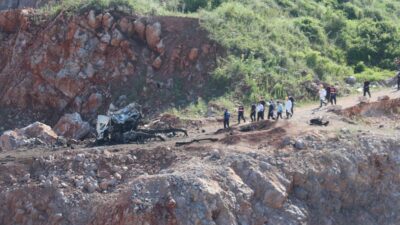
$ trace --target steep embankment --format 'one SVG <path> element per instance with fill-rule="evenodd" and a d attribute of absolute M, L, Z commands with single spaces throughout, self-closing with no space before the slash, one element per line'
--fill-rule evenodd
<path fill-rule="evenodd" d="M 24 125 L 37 120 L 53 125 L 64 112 L 80 112 L 87 120 L 106 110 L 111 102 L 116 100 L 125 101 L 136 101 L 143 104 L 145 113 L 153 113 L 174 103 L 182 105 L 195 100 L 203 92 L 211 71 L 215 68 L 218 46 L 207 38 L 207 33 L 199 27 L 198 19 L 166 17 L 142 17 L 115 11 L 103 11 L 87 10 L 81 14 L 72 16 L 68 13 L 62 12 L 52 19 L 41 16 L 30 10 L 0 11 L 0 52 L 0 106 L 2 115 L 18 115 L 8 118 L 2 117 L 3 129 Z"/>

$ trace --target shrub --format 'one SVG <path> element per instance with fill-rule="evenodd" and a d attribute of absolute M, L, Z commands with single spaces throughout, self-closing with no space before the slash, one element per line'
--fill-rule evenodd
<path fill-rule="evenodd" d="M 364 62 L 360 61 L 362 62 L 358 62 L 354 68 L 354 73 L 361 73 L 365 71 L 366 70 L 366 66 L 365 66 Z"/>
<path fill-rule="evenodd" d="M 321 25 L 318 21 L 318 20 L 311 18 L 303 18 L 296 22 L 296 24 L 299 28 L 308 38 L 312 43 L 324 44 L 326 40 L 326 37 L 324 33 Z"/>

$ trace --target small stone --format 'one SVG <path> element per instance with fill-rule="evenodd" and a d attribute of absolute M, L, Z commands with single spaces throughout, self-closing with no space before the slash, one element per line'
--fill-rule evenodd
<path fill-rule="evenodd" d="M 350 132 L 348 128 L 341 128 L 340 132 L 344 134 L 349 134 Z"/>
<path fill-rule="evenodd" d="M 76 155 L 74 160 L 78 162 L 81 162 L 85 160 L 85 155 L 83 154 L 78 154 Z"/>
<path fill-rule="evenodd" d="M 98 182 L 93 181 L 91 182 L 87 182 L 85 186 L 85 188 L 88 193 L 92 193 L 96 191 L 99 187 L 97 183 Z"/>
<path fill-rule="evenodd" d="M 292 144 L 292 139 L 289 137 L 285 137 L 282 142 L 282 147 L 284 147 Z"/>
<path fill-rule="evenodd" d="M 192 62 L 197 60 L 199 52 L 199 49 L 195 48 L 192 48 L 189 53 L 188 57 L 191 62 L 192 60 Z"/>
<path fill-rule="evenodd" d="M 221 159 L 221 155 L 219 150 L 218 149 L 214 149 L 211 153 L 210 159 L 216 160 Z"/>
<path fill-rule="evenodd" d="M 305 143 L 302 139 L 298 139 L 298 141 L 297 139 L 294 145 L 295 148 L 299 150 L 302 150 L 306 148 L 306 144 Z"/>
<path fill-rule="evenodd" d="M 114 176 L 117 180 L 121 180 L 122 178 L 122 177 L 119 173 L 115 173 Z"/>
<path fill-rule="evenodd" d="M 21 180 L 23 182 L 28 182 L 30 179 L 30 174 L 28 173 L 26 174 L 25 174 Z"/>
<path fill-rule="evenodd" d="M 40 181 L 43 182 L 46 180 L 46 176 L 42 175 L 40 175 L 39 178 Z"/>
<path fill-rule="evenodd" d="M 52 180 L 51 182 L 49 179 L 44 182 L 44 187 L 49 188 L 51 187 L 53 183 L 52 184 Z"/>
<path fill-rule="evenodd" d="M 152 65 L 154 67 L 152 68 L 159 69 L 160 69 L 162 65 L 162 61 L 160 57 L 157 57 L 154 61 Z"/>

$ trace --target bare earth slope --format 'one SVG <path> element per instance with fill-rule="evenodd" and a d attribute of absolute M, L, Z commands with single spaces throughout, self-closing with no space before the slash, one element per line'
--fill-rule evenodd
<path fill-rule="evenodd" d="M 266 121 L 234 127 L 229 131 L 214 133 L 221 124 L 208 120 L 202 121 L 205 134 L 196 129 L 190 129 L 190 138 L 218 137 L 220 141 L 214 143 L 204 142 L 175 148 L 175 141 L 184 139 L 176 138 L 163 143 L 150 143 L 143 145 L 128 145 L 61 150 L 55 151 L 38 149 L 4 152 L 0 154 L 0 217 L 0 224 L 153 224 L 216 224 L 220 225 L 233 224 L 310 224 L 314 225 L 349 224 L 365 224 L 396 225 L 400 219 L 398 212 L 400 208 L 400 184 L 399 99 L 399 92 L 384 90 L 375 95 L 387 94 L 393 99 L 357 105 L 355 95 L 338 100 L 347 109 L 330 112 L 327 107 L 312 114 L 313 108 L 309 106 L 297 109 L 294 119 L 275 122 Z M 331 127 L 310 127 L 303 121 L 317 115 L 329 118 Z M 353 112 L 369 112 L 347 117 L 349 110 Z M 380 109 L 391 106 L 387 111 Z"/>

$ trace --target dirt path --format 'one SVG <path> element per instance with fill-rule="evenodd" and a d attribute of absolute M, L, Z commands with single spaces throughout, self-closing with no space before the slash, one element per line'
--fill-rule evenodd
<path fill-rule="evenodd" d="M 296 108 L 295 109 L 294 116 L 288 120 L 285 119 L 278 121 L 278 126 L 287 126 L 289 134 L 298 135 L 304 132 L 326 130 L 324 131 L 340 129 L 344 127 L 348 128 L 349 127 L 353 129 L 363 129 L 366 124 L 352 125 L 339 119 L 338 116 L 333 113 L 327 112 L 328 106 L 324 106 L 320 110 L 318 101 L 312 103 Z M 341 97 L 337 99 L 337 105 L 343 109 L 351 107 L 359 104 L 359 98 L 363 94 L 353 94 L 345 97 Z M 387 95 L 392 99 L 396 98 L 400 98 L 400 92 L 392 88 L 387 88 L 371 92 L 372 94 L 371 102 L 377 101 L 379 97 Z M 223 136 L 221 135 L 214 135 L 215 131 L 222 128 L 222 122 L 206 123 L 203 128 L 207 131 L 206 133 L 193 136 L 193 133 L 190 138 L 195 138 L 208 136 Z M 331 124 L 327 127 L 321 127 L 311 126 L 307 123 L 312 119 L 318 117 L 322 117 L 331 121 Z M 231 118 L 231 127 L 235 128 L 244 124 L 238 125 L 235 113 Z M 251 124 L 248 120 L 245 124 Z M 290 123 L 286 123 L 287 120 Z"/>
<path fill-rule="evenodd" d="M 340 117 L 332 113 L 327 112 L 327 107 L 319 108 L 319 102 L 313 102 L 315 103 L 296 108 L 294 117 L 288 120 L 284 119 L 278 121 L 274 127 L 281 127 L 285 129 L 284 136 L 301 136 L 302 133 L 339 130 L 344 127 L 352 129 L 365 130 L 370 130 L 373 132 L 388 132 L 384 129 L 367 129 L 372 128 L 377 125 L 367 125 L 362 123 L 358 124 L 350 124 L 341 120 Z M 198 130 L 190 130 L 189 137 L 178 137 L 162 142 L 150 142 L 143 145 L 137 145 L 133 144 L 95 147 L 97 149 L 149 149 L 168 146 L 174 147 L 176 142 L 185 141 L 189 141 L 193 139 L 210 138 L 210 137 L 222 139 L 226 138 L 228 133 L 224 132 L 215 135 L 216 131 L 222 128 L 222 123 L 208 119 L 204 121 L 202 129 Z M 227 148 L 242 149 L 250 149 L 254 147 L 252 143 L 258 142 L 262 143 L 264 139 L 267 140 L 273 138 L 267 131 L 256 131 L 239 134 L 242 140 L 232 145 L 226 146 Z M 34 151 L 25 149 L 11 152 L 0 152 L 0 159 L 13 161 L 16 159 L 26 159 L 31 157 L 48 155 L 54 153 L 49 149 L 35 149 Z M 337 104 L 344 109 L 358 104 L 358 98 L 360 95 L 355 94 L 349 96 L 338 98 Z M 393 89 L 384 89 L 372 93 L 371 101 L 376 101 L 378 97 L 386 95 L 392 98 L 400 98 L 400 92 Z M 309 120 L 316 117 L 324 117 L 331 121 L 330 125 L 326 127 L 309 126 L 308 122 Z M 236 117 L 232 116 L 231 123 L 231 127 L 236 128 L 240 126 L 251 124 L 248 121 L 239 125 L 237 123 Z M 217 145 L 217 143 L 202 142 L 193 144 L 190 146 L 209 145 Z M 77 151 L 88 151 L 83 146 L 77 147 Z M 282 138 L 277 134 L 275 138 Z M 219 146 L 224 143 L 218 143 Z"/>

